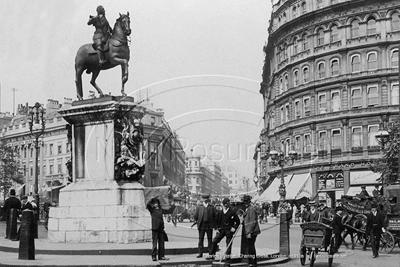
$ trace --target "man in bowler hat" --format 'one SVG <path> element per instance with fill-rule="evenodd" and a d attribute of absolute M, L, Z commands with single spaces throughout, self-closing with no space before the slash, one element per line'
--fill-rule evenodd
<path fill-rule="evenodd" d="M 379 254 L 378 254 L 381 236 L 381 235 L 384 230 L 384 217 L 379 211 L 378 213 L 377 205 L 374 203 L 371 208 L 371 213 L 367 215 L 366 232 L 366 234 L 370 237 L 372 250 L 373 252 L 373 258 L 379 257 Z M 364 244 L 363 250 L 367 250 L 366 249 Z"/>
<path fill-rule="evenodd" d="M 225 253 L 227 257 L 227 261 L 229 260 L 231 252 L 231 248 L 232 246 L 231 241 L 236 230 L 239 227 L 240 221 L 236 213 L 230 206 L 230 202 L 229 198 L 224 198 L 222 202 L 223 206 L 221 210 L 216 213 L 216 219 L 215 217 L 216 225 L 216 235 L 213 240 L 210 255 L 207 259 L 211 259 L 214 258 L 217 248 L 217 246 L 222 239 L 226 236 L 226 244 L 227 248 Z"/>
<path fill-rule="evenodd" d="M 243 200 L 245 211 L 245 215 L 242 222 L 243 226 L 242 235 L 241 250 L 241 254 L 247 258 L 249 266 L 252 267 L 257 266 L 257 258 L 255 245 L 256 239 L 258 234 L 260 234 L 260 229 L 257 216 L 258 216 L 255 207 L 251 203 L 251 196 L 247 195 L 244 195 Z"/>
<path fill-rule="evenodd" d="M 339 206 L 335 209 L 336 212 L 333 218 L 331 223 L 332 229 L 333 234 L 335 235 L 334 240 L 335 247 L 334 245 L 334 253 L 338 253 L 338 250 L 342 242 L 342 233 L 345 229 L 345 228 L 342 223 L 343 208 Z"/>
<path fill-rule="evenodd" d="M 202 205 L 197 206 L 194 216 L 194 220 L 196 221 L 198 229 L 199 236 L 198 245 L 198 253 L 197 258 L 203 258 L 204 238 L 205 234 L 207 234 L 208 246 L 208 252 L 211 256 L 211 249 L 213 232 L 214 224 L 215 209 L 211 204 L 209 199 L 210 195 L 203 194 L 202 197 L 203 201 Z"/>

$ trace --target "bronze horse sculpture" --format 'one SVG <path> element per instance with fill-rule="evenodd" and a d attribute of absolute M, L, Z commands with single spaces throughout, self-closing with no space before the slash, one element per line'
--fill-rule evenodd
<path fill-rule="evenodd" d="M 88 74 L 92 73 L 91 84 L 97 91 L 102 98 L 104 94 L 95 82 L 101 70 L 104 70 L 112 68 L 118 65 L 121 65 L 122 77 L 122 87 L 121 92 L 123 96 L 127 96 L 124 91 L 124 86 L 128 79 L 128 64 L 130 57 L 130 52 L 128 44 L 128 37 L 131 33 L 130 24 L 129 12 L 126 14 L 119 14 L 120 16 L 115 23 L 112 34 L 107 44 L 108 48 L 104 53 L 106 63 L 101 66 L 99 64 L 99 60 L 96 51 L 93 49 L 92 44 L 86 44 L 80 47 L 75 58 L 75 79 L 78 99 L 82 101 L 83 97 L 82 74 L 85 70 Z"/>

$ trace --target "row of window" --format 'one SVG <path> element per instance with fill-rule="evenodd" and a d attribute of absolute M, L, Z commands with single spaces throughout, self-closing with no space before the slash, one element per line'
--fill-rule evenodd
<path fill-rule="evenodd" d="M 346 33 L 346 28 L 341 28 L 344 30 L 340 31 L 339 22 L 332 23 L 330 27 L 327 29 L 319 25 L 315 30 L 314 34 L 310 34 L 307 32 L 295 36 L 281 42 L 277 47 L 276 54 L 278 63 L 287 59 L 291 55 L 295 55 L 301 52 L 308 51 L 313 46 L 322 46 L 330 43 L 334 43 L 340 40 L 342 35 L 350 35 L 348 38 L 355 38 L 363 36 L 373 35 L 378 33 L 379 29 L 377 26 L 377 22 L 375 18 L 371 16 L 367 21 L 366 28 L 360 26 L 360 20 L 356 19 L 352 20 L 347 34 Z M 400 31 L 400 18 L 398 13 L 393 13 L 391 17 L 391 31 L 394 32 Z"/>
<path fill-rule="evenodd" d="M 378 84 L 369 84 L 364 87 L 360 85 L 353 86 L 350 88 L 349 105 L 351 109 L 379 106 L 380 104 L 380 92 Z M 280 124 L 282 124 L 299 118 L 311 116 L 311 98 L 308 94 L 301 97 L 295 98 L 292 103 L 293 107 L 291 110 L 291 103 L 287 102 L 281 106 L 280 105 L 279 112 Z M 341 91 L 336 89 L 328 92 L 326 91 L 317 93 L 315 106 L 316 108 L 316 114 L 321 114 L 335 112 L 342 110 L 342 100 Z M 399 105 L 399 85 L 397 81 L 390 84 L 390 91 L 388 89 L 389 105 Z M 275 111 L 272 111 L 269 118 L 269 127 L 273 130 L 276 126 L 276 121 Z"/>
<path fill-rule="evenodd" d="M 368 146 L 372 147 L 379 146 L 375 137 L 379 129 L 379 125 L 369 125 L 364 127 L 364 132 L 363 130 L 363 126 L 359 126 L 351 127 L 351 146 L 355 148 L 363 147 Z M 328 151 L 329 146 L 331 151 L 334 150 L 343 149 L 344 140 L 343 139 L 343 129 L 333 129 L 331 130 L 318 131 L 317 138 L 314 143 L 318 151 Z M 291 145 L 291 141 L 289 138 L 285 140 L 281 140 L 281 151 L 284 151 L 287 156 L 289 151 L 293 149 L 299 153 L 312 153 L 313 144 L 312 140 L 311 133 L 306 133 L 306 134 L 294 136 L 293 142 Z M 365 137 L 367 139 L 364 141 Z"/>
<path fill-rule="evenodd" d="M 48 156 L 59 155 L 63 154 L 63 146 L 61 142 L 59 143 L 57 143 L 56 151 L 54 151 L 55 147 L 54 149 L 55 145 L 53 144 L 45 144 L 44 146 L 44 150 L 46 154 L 45 156 Z M 29 157 L 32 158 L 34 157 L 34 149 L 33 147 L 27 148 L 29 147 L 25 147 L 18 150 L 17 149 L 18 156 L 21 157 L 22 155 L 22 159 L 27 159 L 29 152 Z M 65 149 L 66 153 L 70 152 L 70 149 L 68 143 L 65 143 Z M 40 153 L 40 147 L 39 149 L 39 155 Z"/>
<path fill-rule="evenodd" d="M 284 74 L 279 78 L 279 92 L 280 94 L 288 90 L 293 87 L 310 82 L 312 80 L 316 80 L 340 75 L 340 62 L 339 58 L 333 58 L 327 63 L 323 60 L 317 61 L 316 68 L 315 77 L 311 77 L 310 72 L 310 67 L 307 65 L 302 66 L 300 69 L 295 68 L 291 73 L 292 79 L 292 85 L 290 82 L 289 72 Z M 349 65 L 349 72 L 354 73 L 366 70 L 367 71 L 378 70 L 378 54 L 376 51 L 372 51 L 365 54 L 365 58 L 360 54 L 354 54 L 350 56 Z M 399 58 L 398 49 L 393 49 L 390 53 L 390 64 L 389 62 L 391 68 L 398 68 L 399 64 Z M 362 66 L 366 66 L 363 68 Z"/>
<path fill-rule="evenodd" d="M 46 164 L 43 164 L 43 167 L 44 175 L 51 175 L 58 174 L 62 174 L 67 171 L 66 170 L 65 164 L 62 163 L 62 159 L 58 159 L 57 162 L 56 166 L 53 161 L 50 161 L 48 167 L 48 169 Z M 31 164 L 29 167 L 29 176 L 32 177 L 34 176 L 34 168 Z M 23 172 L 24 176 L 26 176 L 28 171 L 27 166 L 25 165 L 23 165 Z M 40 176 L 41 175 L 40 170 L 39 168 L 38 172 Z M 68 159 L 65 160 L 68 161 Z M 56 167 L 57 169 L 54 168 Z"/>

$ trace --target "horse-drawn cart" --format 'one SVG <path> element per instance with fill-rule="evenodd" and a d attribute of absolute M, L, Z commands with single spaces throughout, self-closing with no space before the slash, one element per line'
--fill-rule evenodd
<path fill-rule="evenodd" d="M 334 241 L 333 237 L 329 239 L 330 236 L 332 236 L 332 228 L 325 224 L 317 222 L 308 222 L 300 225 L 302 229 L 302 239 L 300 249 L 300 259 L 301 265 L 305 266 L 306 258 L 307 254 L 309 254 L 310 263 L 310 267 L 313 267 L 319 250 L 323 249 L 328 252 L 328 261 L 329 267 L 333 266 L 332 265 L 334 252 Z"/>
<path fill-rule="evenodd" d="M 396 243 L 400 245 L 400 200 L 398 196 L 400 196 L 400 185 L 391 185 L 387 187 L 387 197 L 371 198 L 360 201 L 359 199 L 348 196 L 342 196 L 342 206 L 348 215 L 349 215 L 344 222 L 344 226 L 357 234 L 358 240 L 360 243 L 369 242 L 369 237 L 366 233 L 367 214 L 371 212 L 371 204 L 377 204 L 380 211 L 386 216 L 385 225 L 386 231 L 382 234 L 380 244 L 380 252 L 389 253 L 395 248 Z M 353 235 L 352 240 L 353 242 Z"/>

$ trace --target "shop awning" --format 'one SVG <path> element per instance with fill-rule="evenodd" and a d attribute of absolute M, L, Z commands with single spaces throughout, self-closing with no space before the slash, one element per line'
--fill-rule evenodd
<path fill-rule="evenodd" d="M 311 198 L 312 192 L 312 186 L 311 177 L 310 173 L 305 173 L 303 174 L 295 174 L 291 179 L 286 189 L 286 199 L 290 200 L 303 198 L 304 197 Z"/>
<path fill-rule="evenodd" d="M 279 186 L 281 182 L 281 179 L 279 178 L 275 178 L 273 182 L 270 185 L 260 196 L 257 200 L 258 203 L 270 202 L 275 201 L 279 201 L 280 197 L 279 192 Z M 285 177 L 285 185 L 287 186 L 289 181 L 290 181 L 292 175 L 288 176 L 290 177 Z"/>
<path fill-rule="evenodd" d="M 378 183 L 377 180 L 378 179 L 382 176 L 381 175 L 380 173 L 375 173 L 371 171 L 351 171 L 350 174 L 350 184 L 351 186 L 356 185 L 361 185 L 374 184 Z"/>

